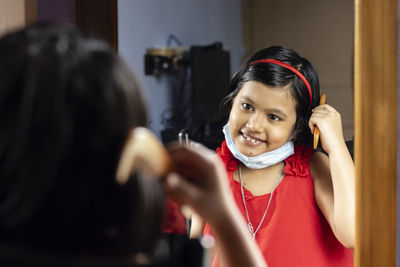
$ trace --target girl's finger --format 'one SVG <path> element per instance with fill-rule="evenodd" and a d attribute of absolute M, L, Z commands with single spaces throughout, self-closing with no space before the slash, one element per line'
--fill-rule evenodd
<path fill-rule="evenodd" d="M 192 148 L 190 147 L 177 146 L 173 147 L 169 147 L 169 152 L 172 159 L 174 163 L 179 167 L 186 169 L 193 169 L 194 172 L 198 172 L 199 174 L 203 174 L 208 172 L 216 166 L 218 166 L 218 156 L 214 153 L 212 153 L 207 149 L 200 147 Z"/>
<path fill-rule="evenodd" d="M 316 110 L 323 110 L 336 111 L 333 107 L 328 104 L 322 104 L 324 105 L 320 105 L 313 109 L 313 111 Z"/>
<path fill-rule="evenodd" d="M 192 206 L 192 200 L 197 198 L 199 194 L 199 190 L 195 186 L 191 184 L 179 175 L 175 173 L 171 173 L 166 177 L 166 181 L 165 185 L 167 194 L 176 201 L 180 204 L 186 203 Z"/>
<path fill-rule="evenodd" d="M 315 127 L 314 124 L 310 121 L 309 122 L 309 127 L 312 135 L 313 133 L 314 135 L 314 131 Z"/>
<path fill-rule="evenodd" d="M 326 118 L 326 114 L 322 113 L 324 112 L 320 112 L 318 113 L 313 113 L 309 120 L 308 124 L 312 134 L 314 134 L 315 128 L 320 126 L 318 125 L 321 121 L 322 119 Z"/>

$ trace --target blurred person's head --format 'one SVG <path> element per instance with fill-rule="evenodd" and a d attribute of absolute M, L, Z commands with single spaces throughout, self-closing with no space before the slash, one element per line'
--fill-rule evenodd
<path fill-rule="evenodd" d="M 101 41 L 83 36 L 73 28 L 67 26 L 44 24 L 36 24 L 0 37 L 0 240 L 11 244 L 27 246 L 50 252 L 92 255 L 121 256 L 151 251 L 162 220 L 163 193 L 159 184 L 140 175 L 133 175 L 125 185 L 118 185 L 114 179 L 121 150 L 131 128 L 146 125 L 146 111 L 140 90 L 130 70 L 108 45 Z"/>

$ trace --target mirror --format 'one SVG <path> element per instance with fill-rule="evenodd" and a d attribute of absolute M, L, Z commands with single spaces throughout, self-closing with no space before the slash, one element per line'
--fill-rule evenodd
<path fill-rule="evenodd" d="M 355 256 L 355 266 L 396 266 L 396 242 L 397 148 L 397 73 L 398 25 L 397 18 L 398 0 L 319 1 L 315 0 L 300 1 L 290 0 L 268 0 L 264 1 L 242 0 L 243 39 L 246 57 L 263 46 L 279 43 L 291 47 L 311 60 L 315 65 L 320 74 L 322 91 L 328 95 L 328 101 L 342 113 L 345 138 L 349 140 L 355 135 L 355 156 L 357 183 L 357 230 Z M 119 48 L 126 52 L 132 48 L 131 43 L 125 42 L 124 36 L 119 36 L 120 43 Z M 139 61 L 143 51 L 137 54 L 125 53 L 126 60 Z M 3 16 L 2 23 L 7 22 L 14 26 L 14 18 Z M 51 18 L 58 18 L 68 13 L 64 10 Z M 74 0 L 58 1 L 74 6 Z M 146 87 L 159 87 L 152 80 Z M 129 31 L 123 24 L 117 29 Z M 39 17 L 47 11 L 39 9 Z M 119 0 L 119 4 L 131 2 Z M 1 5 L 12 3 L 1 1 Z M 141 64 L 135 67 L 140 71 Z M 354 99 L 353 96 L 353 79 L 354 77 Z M 266 23 L 274 27 L 265 27 Z M 237 68 L 239 62 L 233 62 Z M 235 51 L 241 51 L 236 46 Z M 355 67 L 353 76 L 353 61 Z M 19 2 L 33 2 L 24 0 Z M 42 3 L 51 1 L 37 1 Z"/>
<path fill-rule="evenodd" d="M 271 0 L 269 1 L 243 1 L 244 38 L 247 56 L 266 44 L 286 44 L 310 59 L 320 73 L 321 91 L 328 94 L 328 102 L 338 109 L 342 115 L 344 135 L 347 141 L 355 136 L 356 191 L 357 204 L 356 227 L 355 266 L 396 266 L 396 246 L 397 152 L 397 88 L 398 70 L 397 66 L 398 0 L 385 1 L 384 5 L 378 0 L 334 1 L 311 1 Z M 353 79 L 355 89 L 353 98 Z"/>

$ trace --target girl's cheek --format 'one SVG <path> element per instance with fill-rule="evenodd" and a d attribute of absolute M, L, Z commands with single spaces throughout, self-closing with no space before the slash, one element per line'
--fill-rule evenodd
<path fill-rule="evenodd" d="M 279 140 L 289 141 L 288 140 L 292 133 L 291 129 L 287 129 L 283 127 L 276 128 L 272 127 L 269 127 L 268 136 L 269 134 L 270 139 Z"/>
<path fill-rule="evenodd" d="M 229 118 L 229 122 L 232 128 L 233 126 L 234 128 L 234 124 L 238 122 L 238 119 L 237 112 L 236 112 L 233 110 L 232 110 L 230 115 Z"/>

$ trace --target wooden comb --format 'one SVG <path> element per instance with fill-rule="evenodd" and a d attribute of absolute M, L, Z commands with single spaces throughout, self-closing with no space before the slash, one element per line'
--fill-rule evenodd
<path fill-rule="evenodd" d="M 314 131 L 314 135 L 313 146 L 314 150 L 317 149 L 318 144 L 319 140 L 320 131 L 319 131 L 318 127 L 315 127 Z M 322 94 L 320 100 L 320 105 L 321 105 L 325 104 L 326 98 L 326 94 Z"/>
<path fill-rule="evenodd" d="M 123 148 L 117 169 L 116 180 L 119 184 L 123 184 L 127 182 L 131 174 L 136 170 L 140 170 L 155 177 L 165 177 L 172 169 L 172 161 L 167 151 L 158 139 L 149 129 L 142 127 L 137 127 L 131 131 Z"/>

